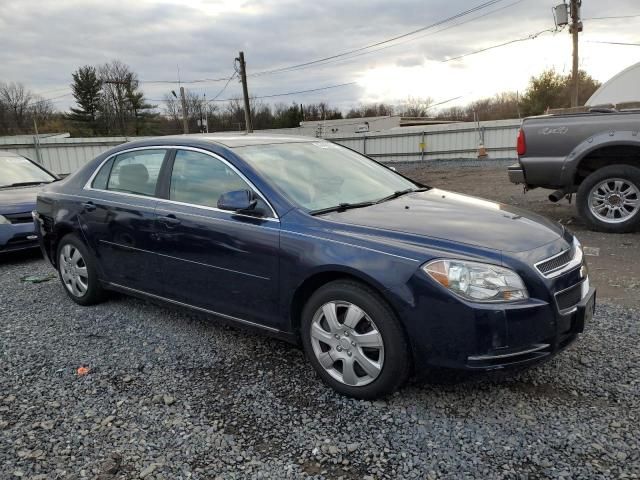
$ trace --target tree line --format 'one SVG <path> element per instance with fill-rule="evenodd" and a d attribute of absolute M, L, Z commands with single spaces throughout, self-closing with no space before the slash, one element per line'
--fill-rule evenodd
<path fill-rule="evenodd" d="M 0 135 L 33 134 L 36 124 L 40 133 L 49 132 L 69 132 L 74 136 L 133 136 L 174 134 L 183 132 L 183 112 L 191 133 L 207 131 L 244 131 L 244 104 L 240 97 L 222 103 L 186 89 L 184 113 L 179 95 L 175 90 L 168 91 L 158 103 L 151 103 L 143 93 L 137 73 L 124 63 L 116 60 L 98 66 L 84 65 L 71 74 L 71 91 L 76 104 L 67 113 L 56 112 L 53 103 L 35 94 L 19 83 L 0 83 Z M 301 121 L 311 121 L 396 115 L 407 117 L 432 117 L 447 121 L 499 120 L 542 114 L 550 108 L 565 108 L 570 106 L 571 76 L 548 70 L 531 78 L 524 94 L 508 92 L 472 102 L 466 105 L 447 108 L 436 105 L 431 98 L 409 98 L 400 105 L 377 103 L 355 105 L 345 112 L 325 102 L 301 104 L 295 102 L 268 104 L 255 97 L 249 100 L 254 130 L 298 127 Z M 579 79 L 581 105 L 590 97 L 601 84 L 582 70 Z"/>

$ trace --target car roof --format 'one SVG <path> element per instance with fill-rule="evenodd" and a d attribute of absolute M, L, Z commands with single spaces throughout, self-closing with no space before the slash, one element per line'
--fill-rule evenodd
<path fill-rule="evenodd" d="M 164 141 L 173 139 L 179 140 L 181 144 L 190 140 L 201 142 L 207 142 L 221 145 L 230 148 L 259 145 L 277 144 L 300 143 L 317 142 L 323 140 L 313 137 L 297 136 L 278 134 L 250 133 L 218 133 L 214 134 L 201 134 L 179 135 L 159 137 Z"/>

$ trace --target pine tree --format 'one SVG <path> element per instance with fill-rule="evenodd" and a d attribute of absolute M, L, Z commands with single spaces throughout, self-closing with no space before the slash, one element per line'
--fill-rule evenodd
<path fill-rule="evenodd" d="M 73 82 L 72 86 L 73 95 L 79 108 L 71 108 L 71 114 L 67 117 L 72 121 L 80 123 L 87 126 L 95 136 L 98 132 L 98 119 L 100 108 L 102 86 L 102 82 L 98 77 L 95 67 L 91 66 L 85 66 L 80 68 L 72 74 Z"/>

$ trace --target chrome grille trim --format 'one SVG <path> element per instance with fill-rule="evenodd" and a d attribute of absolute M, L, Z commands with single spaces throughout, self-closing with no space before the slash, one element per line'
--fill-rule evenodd
<path fill-rule="evenodd" d="M 539 273 L 544 277 L 550 279 L 557 277 L 582 265 L 583 261 L 583 254 L 581 246 L 577 239 L 574 238 L 573 247 L 534 264 Z"/>

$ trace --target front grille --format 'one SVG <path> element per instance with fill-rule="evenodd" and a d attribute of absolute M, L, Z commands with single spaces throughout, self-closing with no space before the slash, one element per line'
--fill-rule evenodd
<path fill-rule="evenodd" d="M 33 218 L 31 212 L 25 212 L 27 213 L 7 214 L 2 215 L 9 220 L 12 224 L 16 224 L 33 223 Z"/>
<path fill-rule="evenodd" d="M 569 263 L 570 263 L 573 258 L 574 254 L 574 248 L 566 251 L 557 256 L 550 259 L 537 264 L 536 266 L 539 271 L 544 275 L 548 274 L 552 272 L 560 269 Z"/>
<path fill-rule="evenodd" d="M 582 297 L 582 283 L 579 283 L 568 289 L 556 294 L 556 300 L 559 310 L 562 311 L 570 309 L 574 307 L 581 301 Z"/>

